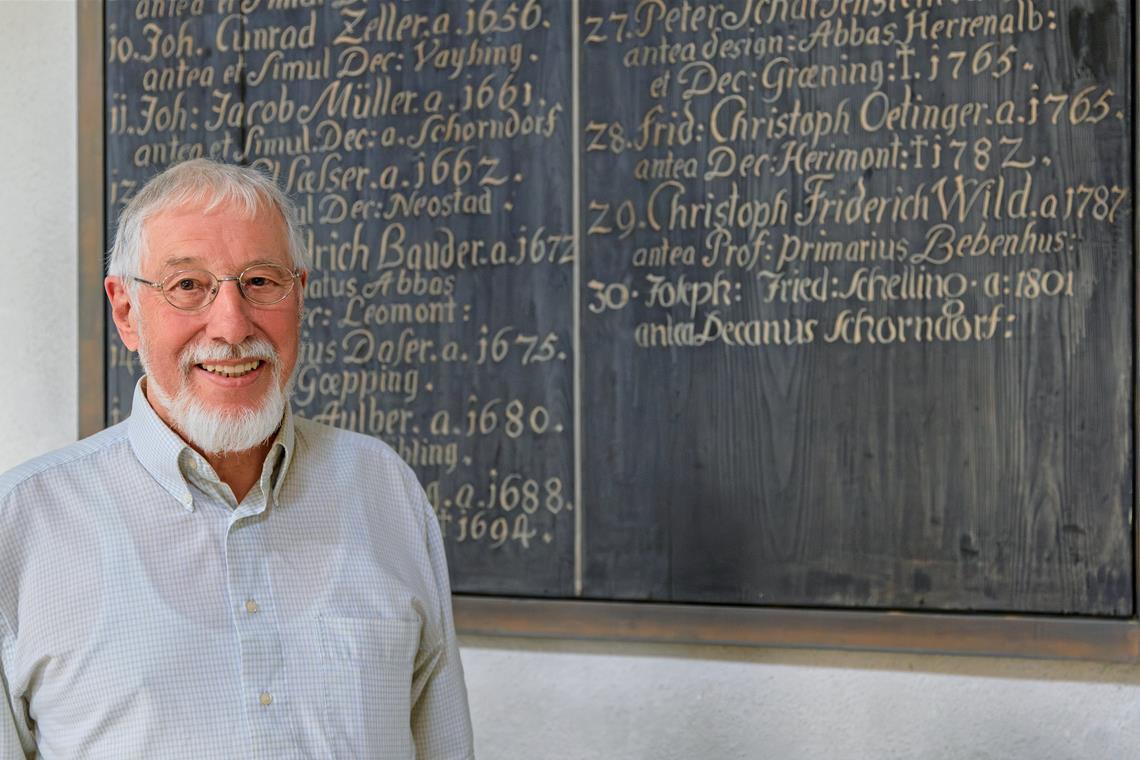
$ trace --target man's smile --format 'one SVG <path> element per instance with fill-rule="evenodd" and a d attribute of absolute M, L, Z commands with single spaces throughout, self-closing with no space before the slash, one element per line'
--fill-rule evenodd
<path fill-rule="evenodd" d="M 207 382 L 212 386 L 236 390 L 257 384 L 265 373 L 274 367 L 270 360 L 258 358 L 245 358 L 227 361 L 211 360 L 191 364 L 192 374 Z"/>
<path fill-rule="evenodd" d="M 257 369 L 262 362 L 261 360 L 252 360 L 238 364 L 226 365 L 228 364 L 207 363 L 197 364 L 198 367 L 209 372 L 229 377 L 241 377 Z"/>

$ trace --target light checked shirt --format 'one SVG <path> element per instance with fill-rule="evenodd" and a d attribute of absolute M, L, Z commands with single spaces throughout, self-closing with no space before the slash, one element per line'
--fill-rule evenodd
<path fill-rule="evenodd" d="M 208 463 L 160 421 L 139 385 L 129 420 L 0 476 L 0 759 L 207 758 L 403 758 L 465 760 L 474 756 L 467 699 L 451 613 L 449 583 L 437 521 L 412 471 L 387 446 L 377 440 L 286 415 L 258 482 L 239 505 Z"/>

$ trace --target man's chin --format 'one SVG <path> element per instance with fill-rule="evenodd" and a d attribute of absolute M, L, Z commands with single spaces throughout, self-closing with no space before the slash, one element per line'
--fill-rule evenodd
<path fill-rule="evenodd" d="M 265 341 L 251 340 L 223 356 L 211 354 L 207 347 L 185 350 L 178 356 L 182 375 L 167 378 L 171 383 L 164 387 L 151 376 L 146 341 L 142 340 L 139 347 L 140 360 L 147 375 L 144 387 L 148 401 L 163 420 L 189 443 L 204 454 L 220 454 L 252 450 L 272 437 L 280 427 L 292 389 L 292 379 L 283 383 L 282 370 L 275 349 Z M 198 366 L 201 361 L 222 363 L 241 358 L 260 360 L 258 366 L 246 375 L 230 378 L 212 373 Z M 173 387 L 174 393 L 166 392 Z"/>
<path fill-rule="evenodd" d="M 212 400 L 204 399 L 194 396 L 194 402 L 196 407 L 200 412 L 224 421 L 236 423 L 251 416 L 261 413 L 270 399 L 264 398 L 260 399 L 258 403 L 219 403 Z"/>
<path fill-rule="evenodd" d="M 283 393 L 273 378 L 265 377 L 266 381 L 243 387 L 221 387 L 209 379 L 204 380 L 193 376 L 181 385 L 179 396 L 194 404 L 203 411 L 228 417 L 239 417 L 243 415 L 260 412 L 266 405 L 274 402 Z"/>
<path fill-rule="evenodd" d="M 208 455 L 221 455 L 252 450 L 263 444 L 277 432 L 284 414 L 284 405 L 267 404 L 257 409 L 242 409 L 232 413 L 221 410 L 209 410 L 202 408 L 184 410 L 180 409 L 175 416 L 175 422 L 180 432 L 189 443 Z"/>
<path fill-rule="evenodd" d="M 197 392 L 188 384 L 183 386 L 178 394 L 163 403 L 167 410 L 171 425 L 185 441 L 206 455 L 221 455 L 253 450 L 270 438 L 278 431 L 288 400 L 282 391 L 271 389 L 262 393 L 253 401 L 222 401 Z"/>

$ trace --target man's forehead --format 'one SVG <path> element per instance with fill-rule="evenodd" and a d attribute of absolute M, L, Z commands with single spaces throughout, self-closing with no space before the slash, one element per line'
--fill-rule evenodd
<path fill-rule="evenodd" d="M 201 265 L 209 262 L 221 254 L 238 254 L 251 262 L 288 263 L 289 259 L 287 232 L 283 218 L 274 208 L 260 208 L 253 215 L 239 205 L 227 204 L 207 210 L 204 203 L 190 203 L 159 211 L 144 223 L 144 233 L 146 240 L 144 259 L 161 266 Z"/>

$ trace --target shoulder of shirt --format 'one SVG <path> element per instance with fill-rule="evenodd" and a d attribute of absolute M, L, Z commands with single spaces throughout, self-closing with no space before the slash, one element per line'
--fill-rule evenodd
<path fill-rule="evenodd" d="M 129 446 L 128 435 L 128 423 L 125 421 L 79 441 L 56 450 L 36 457 L 0 474 L 0 508 L 23 485 L 33 483 L 69 468 L 91 457 L 106 453 L 121 446 Z"/>
<path fill-rule="evenodd" d="M 419 479 L 412 467 L 388 444 L 378 438 L 294 416 L 297 455 L 306 458 L 313 457 L 330 462 L 347 479 L 361 487 L 374 489 L 368 493 L 382 493 L 385 488 L 396 488 L 403 492 L 405 498 L 388 503 L 406 505 L 410 508 L 419 505 L 414 513 L 426 526 L 429 514 L 434 522 L 434 512 L 427 499 Z M 297 466 L 296 461 L 290 468 Z"/>
<path fill-rule="evenodd" d="M 378 438 L 294 416 L 295 435 L 301 444 L 308 447 L 327 447 L 337 454 L 349 453 L 370 458 L 374 457 L 400 470 L 403 475 L 415 478 L 414 471 L 396 452 L 391 446 Z"/>

